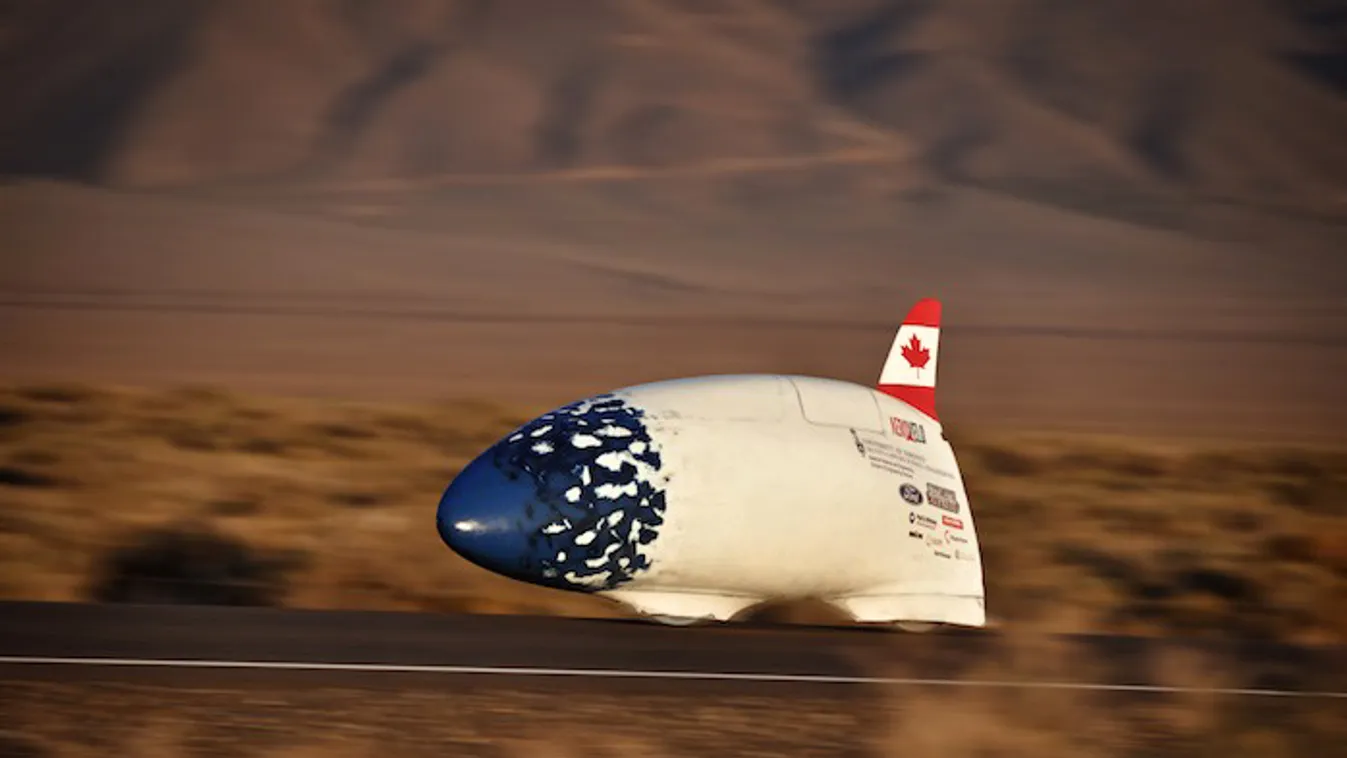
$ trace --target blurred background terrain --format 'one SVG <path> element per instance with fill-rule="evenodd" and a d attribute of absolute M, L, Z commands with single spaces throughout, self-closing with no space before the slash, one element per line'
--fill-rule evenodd
<path fill-rule="evenodd" d="M 418 0 L 94 0 L 0 4 L 0 231 L 0 380 L 0 474 L 5 596 L 121 599 L 166 596 L 261 604 L 602 613 L 596 604 L 504 584 L 457 562 L 430 527 L 434 502 L 458 465 L 529 414 L 599 390 L 685 374 L 783 370 L 873 383 L 897 324 L 917 297 L 946 302 L 940 409 L 951 434 L 969 437 L 968 476 L 986 543 L 991 606 L 1008 621 L 1053 630 L 1197 631 L 1340 640 L 1347 634 L 1347 473 L 1339 447 L 1347 417 L 1347 5 L 1341 2 L 977 0 L 635 0 L 563 3 Z"/>
<path fill-rule="evenodd" d="M 526 1 L 137 2 L 7 3 L 0 80 L 10 96 L 0 139 L 4 224 L 5 374 L 137 381 L 193 379 L 269 391 L 434 396 L 458 390 L 551 403 L 599 389 L 685 373 L 783 370 L 873 381 L 895 324 L 917 296 L 943 297 L 951 330 L 942 386 L 950 421 L 1227 436 L 1255 425 L 1259 435 L 1341 438 L 1347 274 L 1342 255 L 1347 207 L 1347 108 L 1342 3 L 1209 0 L 1184 4 L 1105 2 L 593 2 L 556 7 Z"/>

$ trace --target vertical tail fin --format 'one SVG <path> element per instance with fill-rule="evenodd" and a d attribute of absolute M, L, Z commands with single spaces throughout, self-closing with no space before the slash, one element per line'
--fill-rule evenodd
<path fill-rule="evenodd" d="M 917 302 L 910 311 L 898 331 L 884 365 L 876 389 L 909 404 L 934 420 L 938 421 L 935 405 L 936 375 L 942 305 L 937 299 L 927 298 Z"/>

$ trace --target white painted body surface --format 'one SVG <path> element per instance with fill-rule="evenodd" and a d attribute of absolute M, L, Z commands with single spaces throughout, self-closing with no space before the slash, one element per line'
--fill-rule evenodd
<path fill-rule="evenodd" d="M 646 411 L 646 423 L 663 456 L 668 508 L 659 538 L 650 547 L 652 570 L 608 595 L 657 615 L 726 617 L 763 600 L 824 598 L 863 620 L 916 620 L 981 625 L 985 622 L 981 565 L 973 521 L 954 456 L 938 425 L 906 404 L 870 388 L 835 380 L 800 376 L 750 375 L 706 377 L 649 384 L 614 392 Z M 953 491 L 960 505 L 957 515 L 931 506 L 926 493 L 929 482 Z M 923 427 L 925 443 L 896 437 L 891 418 Z M 920 506 L 904 501 L 899 488 L 907 482 L 923 494 Z"/>

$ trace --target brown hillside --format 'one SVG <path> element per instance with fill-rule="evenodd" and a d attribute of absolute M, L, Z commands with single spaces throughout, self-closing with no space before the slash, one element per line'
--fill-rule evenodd
<path fill-rule="evenodd" d="M 364 178 L 533 171 L 602 166 L 667 166 L 854 152 L 874 157 L 877 173 L 965 181 L 1091 206 L 1155 206 L 1166 193 L 1181 192 L 1216 200 L 1291 206 L 1341 216 L 1347 179 L 1347 101 L 1343 96 L 1343 17 L 1339 3 L 1208 0 L 1177 5 L 1110 0 L 1085 4 L 1035 0 L 940 2 L 630 0 L 553 5 L 524 1 L 274 2 L 257 0 L 14 4 L 7 12 L 2 81 L 12 103 L 0 150 L 0 166 L 9 171 L 94 177 L 125 185 L 192 184 L 231 179 Z"/>

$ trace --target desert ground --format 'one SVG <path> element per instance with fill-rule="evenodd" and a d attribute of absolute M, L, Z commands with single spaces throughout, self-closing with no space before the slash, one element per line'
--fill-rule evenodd
<path fill-rule="evenodd" d="M 5 506 L 0 597 L 52 600 L 165 601 L 608 617 L 624 615 L 616 606 L 592 597 L 536 588 L 492 575 L 459 559 L 442 544 L 434 527 L 434 504 L 457 469 L 529 416 L 528 411 L 476 400 L 397 404 L 233 395 L 207 389 L 125 390 L 32 384 L 0 390 L 0 472 Z M 993 623 L 1022 632 L 1248 637 L 1317 644 L 1347 641 L 1347 524 L 1340 506 L 1347 487 L 1347 450 L 1299 445 L 1180 443 L 1062 433 L 953 432 L 978 526 Z M 786 621 L 843 622 L 825 609 L 805 606 L 766 609 Z"/>

